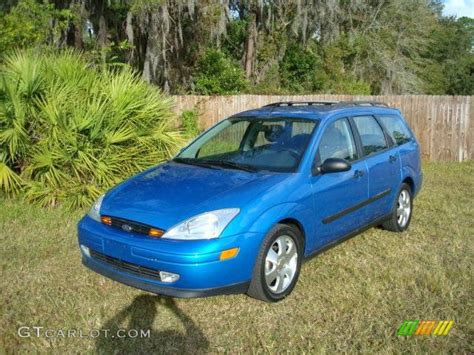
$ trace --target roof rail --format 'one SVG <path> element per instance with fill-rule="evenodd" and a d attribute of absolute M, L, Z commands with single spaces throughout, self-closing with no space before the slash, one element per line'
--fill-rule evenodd
<path fill-rule="evenodd" d="M 378 106 L 389 107 L 389 105 L 385 103 L 381 102 L 373 101 L 340 101 L 339 103 L 344 106 Z"/>
<path fill-rule="evenodd" d="M 272 107 L 293 106 L 351 106 L 369 106 L 390 107 L 385 103 L 373 101 L 289 101 L 287 102 L 277 102 L 265 105 L 262 107 Z"/>
<path fill-rule="evenodd" d="M 262 107 L 271 107 L 292 106 L 302 106 L 306 105 L 309 106 L 316 105 L 320 106 L 334 105 L 340 103 L 337 101 L 289 101 L 285 102 L 277 102 L 265 105 Z"/>

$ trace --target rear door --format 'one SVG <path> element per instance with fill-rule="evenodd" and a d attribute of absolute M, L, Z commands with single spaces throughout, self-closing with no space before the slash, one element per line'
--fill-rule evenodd
<path fill-rule="evenodd" d="M 368 210 L 367 218 L 365 222 L 369 223 L 380 217 L 384 216 L 390 213 L 393 206 L 394 199 L 401 183 L 400 156 L 389 135 L 385 132 L 383 127 L 380 123 L 374 116 L 366 115 L 352 117 L 351 121 L 355 129 L 356 135 L 356 139 L 360 147 L 368 169 L 368 185 L 369 197 L 367 202 Z"/>
<path fill-rule="evenodd" d="M 397 147 L 396 149 L 400 158 L 400 167 L 402 170 L 402 177 L 411 176 L 419 179 L 415 183 L 415 191 L 411 191 L 416 194 L 419 190 L 421 182 L 421 171 L 420 150 L 419 145 L 403 118 L 400 115 L 390 114 L 378 115 L 377 118 L 384 127 L 394 143 Z"/>
<path fill-rule="evenodd" d="M 366 162 L 359 159 L 359 155 L 351 126 L 347 118 L 340 118 L 330 123 L 325 127 L 318 145 L 314 166 L 320 166 L 327 158 L 341 158 L 350 162 L 353 166 L 349 171 L 323 174 L 317 173 L 311 177 L 315 211 L 315 225 L 317 233 L 315 244 L 309 247 L 313 250 L 319 249 L 360 227 L 367 218 L 366 209 L 362 206 L 368 197 L 368 174 Z"/>

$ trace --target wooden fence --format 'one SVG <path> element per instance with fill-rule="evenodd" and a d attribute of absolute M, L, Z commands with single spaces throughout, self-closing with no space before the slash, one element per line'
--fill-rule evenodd
<path fill-rule="evenodd" d="M 383 102 L 400 109 L 409 123 L 420 142 L 422 155 L 424 159 L 439 161 L 459 161 L 472 160 L 474 156 L 474 126 L 473 122 L 474 106 L 474 96 L 438 96 L 416 95 L 384 96 L 317 95 L 280 96 L 272 95 L 204 96 L 186 95 L 184 96 L 174 96 L 175 104 L 175 109 L 178 114 L 185 110 L 197 109 L 199 113 L 199 123 L 202 128 L 206 128 L 231 115 L 242 111 L 260 107 L 271 102 L 286 101 L 316 101 L 327 100 L 331 101 L 348 100 L 371 100 Z"/>

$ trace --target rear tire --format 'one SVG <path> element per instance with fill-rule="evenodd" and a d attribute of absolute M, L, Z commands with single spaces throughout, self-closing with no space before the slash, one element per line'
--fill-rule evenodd
<path fill-rule="evenodd" d="M 252 297 L 267 302 L 276 302 L 281 300 L 291 293 L 298 279 L 301 267 L 303 256 L 303 238 L 300 231 L 294 226 L 282 224 L 277 224 L 269 231 L 262 244 L 255 265 L 251 282 L 247 294 Z"/>
<path fill-rule="evenodd" d="M 404 232 L 408 227 L 410 223 L 413 209 L 413 198 L 410 186 L 405 183 L 403 183 L 396 197 L 395 202 L 392 213 L 390 217 L 387 221 L 382 224 L 382 227 L 387 230 L 395 232 Z"/>

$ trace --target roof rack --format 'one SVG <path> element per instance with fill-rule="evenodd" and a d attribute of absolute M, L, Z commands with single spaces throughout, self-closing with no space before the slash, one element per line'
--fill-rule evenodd
<path fill-rule="evenodd" d="M 344 106 L 376 106 L 389 107 L 389 105 L 385 103 L 381 102 L 373 101 L 340 101 L 339 103 Z"/>
<path fill-rule="evenodd" d="M 265 107 L 272 107 L 293 106 L 351 106 L 359 106 L 390 107 L 385 103 L 373 101 L 289 101 L 287 102 L 277 102 L 262 106 Z"/>
<path fill-rule="evenodd" d="M 292 106 L 311 106 L 313 105 L 322 106 L 334 105 L 340 102 L 336 101 L 288 101 L 286 102 L 277 102 L 265 105 L 262 107 L 271 107 Z"/>

